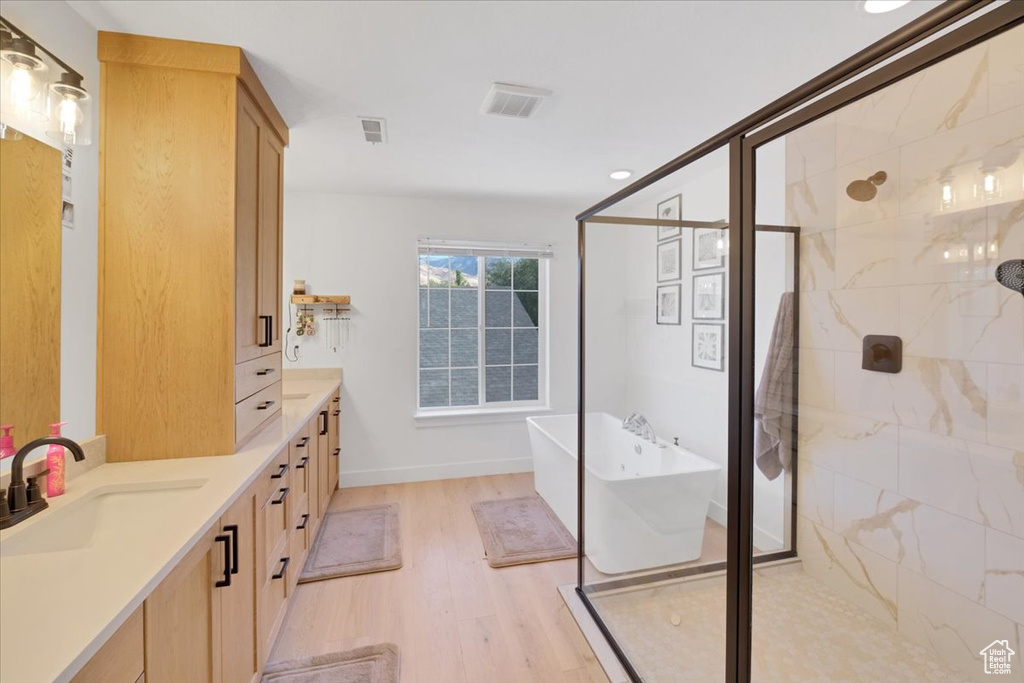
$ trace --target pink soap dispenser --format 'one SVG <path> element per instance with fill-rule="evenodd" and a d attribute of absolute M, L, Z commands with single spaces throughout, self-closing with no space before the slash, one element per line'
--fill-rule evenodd
<path fill-rule="evenodd" d="M 47 450 L 46 465 L 48 470 L 46 491 L 47 497 L 51 498 L 65 493 L 65 447 L 58 444 L 51 444 Z M 49 425 L 51 429 L 50 436 L 61 436 L 61 427 L 68 423 L 60 422 Z"/>
<path fill-rule="evenodd" d="M 0 431 L 2 431 L 2 436 L 0 436 L 0 459 L 14 456 L 16 453 L 16 449 L 14 446 L 14 440 L 11 431 L 14 427 L 10 425 L 0 426 Z"/>

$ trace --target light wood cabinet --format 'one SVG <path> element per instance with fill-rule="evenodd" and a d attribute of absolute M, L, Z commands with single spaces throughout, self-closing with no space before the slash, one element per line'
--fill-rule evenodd
<path fill-rule="evenodd" d="M 144 603 L 145 672 L 148 683 L 218 683 L 222 681 L 221 662 L 221 595 L 215 584 L 224 580 L 230 570 L 229 536 L 222 534 L 220 528 L 214 526 L 149 596 Z"/>
<path fill-rule="evenodd" d="M 256 570 L 257 558 L 256 527 L 257 505 L 256 492 L 257 486 L 253 485 L 237 500 L 221 518 L 220 531 L 231 536 L 231 556 L 230 583 L 218 589 L 221 593 L 221 662 L 222 680 L 226 683 L 249 683 L 258 680 L 262 661 L 259 657 L 256 630 Z"/>
<path fill-rule="evenodd" d="M 143 609 L 139 607 L 77 674 L 70 683 L 135 683 L 143 675 L 144 666 Z"/>
<path fill-rule="evenodd" d="M 97 49 L 101 65 L 100 270 L 97 431 L 106 433 L 108 462 L 231 454 L 280 411 L 280 375 L 282 280 L 283 151 L 289 131 L 240 48 L 100 32 Z M 259 381 L 235 366 L 260 359 L 259 370 L 272 370 Z"/>
<path fill-rule="evenodd" d="M 332 495 L 339 485 L 340 457 L 341 448 L 340 443 L 340 393 L 336 391 L 329 404 L 330 416 L 328 427 L 328 434 L 330 457 L 328 465 L 329 490 Z"/>
<path fill-rule="evenodd" d="M 281 626 L 289 603 L 331 493 L 337 484 L 328 461 L 338 459 L 329 448 L 337 437 L 335 397 L 322 404 L 284 448 L 265 467 L 245 491 L 148 597 L 141 609 L 123 625 L 79 673 L 72 683 L 131 683 L 143 677 L 151 683 L 257 683 Z"/>

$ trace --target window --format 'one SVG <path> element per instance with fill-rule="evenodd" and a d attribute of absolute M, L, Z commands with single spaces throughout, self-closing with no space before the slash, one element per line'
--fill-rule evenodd
<path fill-rule="evenodd" d="M 421 413 L 443 413 L 487 409 L 534 407 L 546 405 L 546 299 L 547 251 L 461 245 L 443 242 L 422 242 L 419 249 L 419 332 L 418 407 Z"/>

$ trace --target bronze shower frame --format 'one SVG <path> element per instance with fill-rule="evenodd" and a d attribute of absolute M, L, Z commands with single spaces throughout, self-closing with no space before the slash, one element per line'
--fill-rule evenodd
<path fill-rule="evenodd" d="M 755 232 L 762 227 L 755 225 L 756 149 L 842 107 L 1014 27 L 1024 22 L 1024 0 L 1011 0 L 980 13 L 995 0 L 948 0 L 930 11 L 577 215 L 579 336 L 578 375 L 577 482 L 578 544 L 576 592 L 633 682 L 642 680 L 591 602 L 584 585 L 585 529 L 585 400 L 586 352 L 585 326 L 586 224 L 591 223 L 683 227 L 722 227 L 723 224 L 597 215 L 679 170 L 728 145 L 729 152 L 729 282 L 728 463 L 726 593 L 726 682 L 747 683 L 751 680 L 751 627 L 753 588 L 753 493 L 754 297 Z M 790 550 L 758 557 L 758 561 L 796 556 L 796 536 L 792 534 Z M 623 580 L 635 584 L 674 577 L 671 571 Z M 677 574 L 722 570 L 720 563 Z"/>

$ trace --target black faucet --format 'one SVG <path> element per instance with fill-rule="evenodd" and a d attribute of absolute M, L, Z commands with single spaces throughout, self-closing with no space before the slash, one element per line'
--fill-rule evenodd
<path fill-rule="evenodd" d="M 0 489 L 0 529 L 8 528 L 48 507 L 48 503 L 41 495 L 35 480 L 40 476 L 49 473 L 46 471 L 29 477 L 28 487 L 24 477 L 23 465 L 25 458 L 33 451 L 39 447 L 52 444 L 61 445 L 71 451 L 75 461 L 85 460 L 85 454 L 78 443 L 65 437 L 51 436 L 34 440 L 24 445 L 13 457 L 11 468 L 11 479 L 6 498 L 2 489 Z"/>

